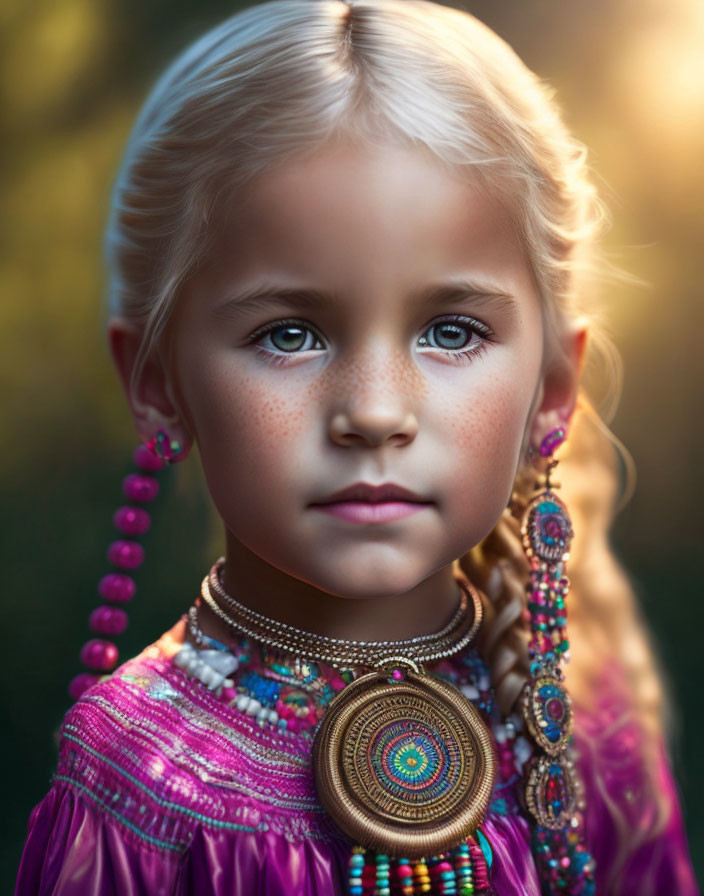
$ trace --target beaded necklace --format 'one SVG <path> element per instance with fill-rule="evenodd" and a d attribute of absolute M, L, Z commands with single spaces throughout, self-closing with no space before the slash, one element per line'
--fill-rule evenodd
<path fill-rule="evenodd" d="M 324 804 L 340 828 L 361 845 L 352 849 L 349 865 L 351 894 L 394 893 L 489 893 L 489 869 L 492 859 L 491 847 L 480 829 L 494 784 L 495 752 L 483 716 L 447 677 L 426 674 L 422 662 L 441 660 L 469 645 L 481 622 L 482 606 L 475 591 L 459 582 L 463 597 L 456 613 L 442 631 L 401 642 L 338 642 L 325 645 L 325 659 L 307 660 L 302 634 L 296 633 L 300 656 L 284 650 L 279 629 L 267 634 L 269 645 L 253 637 L 254 611 L 236 628 L 247 632 L 239 647 L 259 654 L 267 664 L 266 675 L 241 669 L 236 691 L 227 677 L 233 659 L 239 667 L 243 656 L 235 644 L 229 644 L 227 669 L 217 657 L 218 645 L 199 630 L 197 601 L 188 614 L 189 634 L 200 650 L 185 644 L 175 661 L 262 725 L 269 723 L 311 736 L 313 761 L 329 765 L 315 778 L 319 792 L 328 785 L 334 793 Z M 358 743 L 360 730 L 374 744 L 361 755 L 375 755 L 377 766 L 362 763 L 362 774 L 380 789 L 384 787 L 399 801 L 415 791 L 431 795 L 426 804 L 445 806 L 447 817 L 428 825 L 429 810 L 417 801 L 400 819 L 398 845 L 394 844 L 394 826 L 399 814 L 381 825 L 373 818 L 354 790 L 324 777 L 344 761 L 355 761 L 354 749 L 344 748 L 345 724 L 355 722 L 353 744 Z M 201 599 L 212 606 L 214 590 L 217 594 L 222 558 L 204 580 Z M 446 783 L 440 775 L 449 771 L 459 780 Z M 346 815 L 336 812 L 336 803 L 346 801 Z M 472 683 L 466 686 L 477 699 L 480 690 Z M 489 676 L 483 671 L 480 683 L 488 688 Z M 473 616 L 467 612 L 470 595 L 475 608 Z M 345 652 L 353 657 L 355 665 L 343 661 Z M 376 741 L 367 734 L 375 726 Z M 415 847 L 408 832 L 416 834 Z M 206 672 L 209 663 L 218 668 Z"/>
<path fill-rule="evenodd" d="M 202 681 L 217 696 L 261 726 L 271 725 L 311 740 L 311 748 L 331 703 L 366 673 L 368 667 L 337 668 L 323 661 L 310 660 L 242 634 L 226 645 L 203 634 L 198 621 L 199 598 L 185 617 L 191 642 L 185 642 L 175 657 L 175 664 Z M 490 871 L 493 860 L 492 849 L 478 823 L 473 832 L 448 850 L 427 850 L 427 855 L 402 855 L 360 845 L 352 848 L 349 863 L 349 891 L 352 896 L 394 896 L 398 894 L 491 894 Z M 452 661 L 439 657 L 432 674 L 453 683 L 491 725 L 495 763 L 501 778 L 492 791 L 491 813 L 503 814 L 519 810 L 515 792 L 526 772 L 530 775 L 536 761 L 535 748 L 528 738 L 535 740 L 534 720 L 527 718 L 529 727 L 525 730 L 523 717 L 516 712 L 502 720 L 494 701 L 488 671 L 474 648 L 468 648 Z M 578 844 L 577 832 L 551 830 L 540 823 L 532 829 L 532 847 L 546 894 L 561 891 L 568 862 L 576 892 L 590 892 L 589 858 Z M 457 622 L 457 612 L 443 632 L 444 636 Z M 428 636 L 419 639 L 422 649 L 428 649 Z M 217 563 L 203 583 L 217 574 Z M 557 616 L 564 616 L 564 607 L 557 607 Z M 237 683 L 229 676 L 237 672 Z"/>
<path fill-rule="evenodd" d="M 204 685 L 219 699 L 263 728 L 269 725 L 312 741 L 317 727 L 332 696 L 355 680 L 356 671 L 339 672 L 328 665 L 311 663 L 298 666 L 288 658 L 246 637 L 239 638 L 225 644 L 202 634 L 192 607 L 188 616 L 183 616 L 194 644 L 186 641 L 173 659 L 175 664 Z M 409 896 L 420 894 L 489 894 L 493 853 L 487 838 L 479 831 L 455 849 L 426 859 L 390 859 L 385 855 L 353 847 L 349 858 L 348 883 L 350 896 L 376 892 L 403 893 Z M 512 786 L 519 777 L 515 764 L 529 746 L 519 732 L 521 721 L 517 715 L 502 724 L 490 688 L 488 671 L 474 650 L 468 650 L 458 666 L 441 660 L 433 671 L 455 684 L 491 724 L 497 744 L 498 763 L 505 780 L 498 788 L 492 811 L 504 814 L 513 806 Z M 226 668 L 238 673 L 236 684 L 220 671 Z"/>

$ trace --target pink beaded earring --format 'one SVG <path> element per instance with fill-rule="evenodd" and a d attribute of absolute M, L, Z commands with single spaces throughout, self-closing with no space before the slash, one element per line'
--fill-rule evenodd
<path fill-rule="evenodd" d="M 132 599 L 136 591 L 135 581 L 128 573 L 140 566 L 144 559 L 144 548 L 134 538 L 147 532 L 151 523 L 150 514 L 142 507 L 133 505 L 147 504 L 158 496 L 159 483 L 153 474 L 182 457 L 182 445 L 160 428 L 156 435 L 145 445 L 139 445 L 133 453 L 133 460 L 139 471 L 126 476 L 122 484 L 122 492 L 131 503 L 118 508 L 113 517 L 114 527 L 126 538 L 113 541 L 108 548 L 107 559 L 118 570 L 106 574 L 99 582 L 98 593 L 106 603 L 101 604 L 89 615 L 90 630 L 101 637 L 92 638 L 85 643 L 80 653 L 80 659 L 88 670 L 76 675 L 69 684 L 69 694 L 74 701 L 103 676 L 115 668 L 119 656 L 118 647 L 104 636 L 112 637 L 122 634 L 127 627 L 128 617 L 122 606 Z"/>

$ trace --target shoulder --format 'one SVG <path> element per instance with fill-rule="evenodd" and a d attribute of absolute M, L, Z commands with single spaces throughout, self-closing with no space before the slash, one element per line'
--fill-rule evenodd
<path fill-rule="evenodd" d="M 624 824 L 631 828 L 650 816 L 657 791 L 657 764 L 661 738 L 652 735 L 638 716 L 621 667 L 614 659 L 601 668 L 590 706 L 575 707 L 575 739 L 578 749 L 580 765 L 592 806 L 599 806 L 600 798 L 623 817 Z"/>
<path fill-rule="evenodd" d="M 677 790 L 670 767 L 663 736 L 649 731 L 637 714 L 626 687 L 622 670 L 616 662 L 605 664 L 592 706 L 575 709 L 575 742 L 578 750 L 580 772 L 585 792 L 585 822 L 588 848 L 596 860 L 597 890 L 605 894 L 640 891 L 646 880 L 654 881 L 666 891 L 679 893 L 685 896 L 696 893 Z"/>
<path fill-rule="evenodd" d="M 254 880 L 261 881 L 261 893 L 302 892 L 315 879 L 317 892 L 334 892 L 328 886 L 333 867 L 344 875 L 344 850 L 316 798 L 309 755 L 301 738 L 260 728 L 256 721 L 217 699 L 202 683 L 190 679 L 172 660 L 180 644 L 171 631 L 90 689 L 66 713 L 60 734 L 58 765 L 50 791 L 32 813 L 16 885 L 16 896 L 74 894 L 79 880 L 81 892 L 161 894 L 198 891 L 245 896 Z"/>
<path fill-rule="evenodd" d="M 66 714 L 61 730 L 59 761 L 55 779 L 70 786 L 137 837 L 165 850 L 185 850 L 199 827 L 220 831 L 251 832 L 278 830 L 290 837 L 327 837 L 328 831 L 314 786 L 309 754 L 302 739 L 258 726 L 255 721 L 217 699 L 204 685 L 191 679 L 172 660 L 182 641 L 176 627 L 88 691 Z"/>

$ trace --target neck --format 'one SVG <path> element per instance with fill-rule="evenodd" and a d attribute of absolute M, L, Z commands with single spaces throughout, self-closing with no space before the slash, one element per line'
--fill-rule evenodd
<path fill-rule="evenodd" d="M 288 575 L 259 558 L 234 539 L 228 538 L 225 566 L 222 575 L 222 583 L 226 591 L 241 604 L 273 619 L 317 635 L 350 640 L 400 640 L 431 634 L 442 629 L 456 612 L 461 596 L 451 563 L 401 593 L 389 591 L 360 595 L 352 590 L 341 594 L 329 592 Z M 225 642 L 232 639 L 233 631 L 203 603 L 199 616 L 204 633 Z"/>

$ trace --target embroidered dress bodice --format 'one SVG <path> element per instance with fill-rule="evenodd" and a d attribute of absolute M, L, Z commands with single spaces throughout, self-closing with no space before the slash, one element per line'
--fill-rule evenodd
<path fill-rule="evenodd" d="M 217 896 L 341 896 L 345 891 L 351 842 L 338 830 L 317 799 L 311 760 L 313 731 L 327 703 L 348 681 L 329 666 L 302 668 L 294 675 L 254 644 L 239 642 L 240 660 L 226 687 L 212 689 L 175 662 L 186 640 L 185 616 L 165 635 L 89 690 L 66 714 L 61 731 L 58 766 L 49 792 L 32 813 L 15 896 L 50 893 L 54 896 L 210 894 Z M 575 733 L 586 794 L 586 829 L 590 850 L 597 860 L 597 893 L 641 893 L 639 881 L 652 880 L 656 891 L 696 895 L 676 794 L 664 751 L 661 763 L 662 786 L 670 795 L 672 810 L 667 830 L 659 835 L 655 849 L 646 829 L 654 820 L 652 797 L 640 787 L 642 772 L 631 729 L 613 725 L 621 709 L 605 700 L 598 716 L 577 716 Z M 530 846 L 530 826 L 518 803 L 522 785 L 519 769 L 531 751 L 517 716 L 502 721 L 494 702 L 487 668 L 472 646 L 454 657 L 429 664 L 427 670 L 455 684 L 474 704 L 492 730 L 498 758 L 496 782 L 483 828 L 491 851 L 491 882 L 497 896 L 540 896 L 540 885 Z M 615 801 L 643 834 L 641 847 L 619 868 L 616 826 L 608 805 Z"/>

